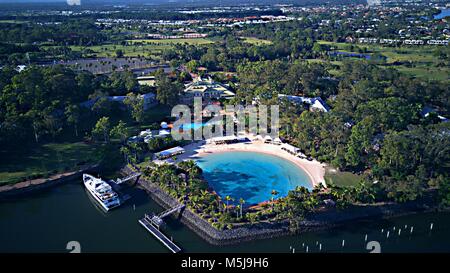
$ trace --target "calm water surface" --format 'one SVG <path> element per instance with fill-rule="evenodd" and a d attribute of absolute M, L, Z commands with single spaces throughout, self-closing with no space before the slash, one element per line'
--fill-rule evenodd
<path fill-rule="evenodd" d="M 441 10 L 439 14 L 434 15 L 434 19 L 439 19 L 439 20 L 444 18 L 448 16 L 450 16 L 450 9 L 444 9 L 442 10 Z"/>
<path fill-rule="evenodd" d="M 197 160 L 198 165 L 202 168 L 205 179 L 216 192 L 223 198 L 228 195 L 232 197 L 236 204 L 241 197 L 245 200 L 247 205 L 260 203 L 271 199 L 272 195 L 272 190 L 276 190 L 279 194 L 275 197 L 283 197 L 287 195 L 290 190 L 295 189 L 298 185 L 311 189 L 312 185 L 308 175 L 300 168 L 293 163 L 276 156 L 254 152 L 233 152 L 225 152 L 210 154 L 203 156 Z"/>
<path fill-rule="evenodd" d="M 106 214 L 99 210 L 88 197 L 81 182 L 76 181 L 21 198 L 0 202 L 0 252 L 68 252 L 65 247 L 69 241 L 80 241 L 82 252 L 169 252 L 163 246 L 140 226 L 137 221 L 144 213 L 152 211 L 159 212 L 164 210 L 158 206 L 140 189 L 129 188 L 126 192 L 133 197 L 124 205 Z M 186 252 L 289 252 L 289 246 L 295 247 L 297 253 L 306 251 L 301 244 L 309 245 L 309 252 L 319 252 L 316 242 L 321 242 L 323 251 L 332 252 L 367 252 L 364 239 L 366 233 L 369 239 L 379 241 L 383 252 L 450 252 L 450 213 L 427 213 L 397 218 L 393 220 L 351 224 L 346 227 L 320 232 L 314 232 L 291 236 L 245 243 L 237 246 L 221 247 L 211 246 L 177 221 L 169 218 L 164 232 L 173 237 L 175 242 Z M 400 237 L 393 229 L 403 227 Z M 429 227 L 432 221 L 435 227 L 430 232 Z M 408 228 L 414 225 L 414 230 L 411 235 Z M 386 229 L 390 230 L 390 237 L 386 238 Z M 341 247 L 342 239 L 345 239 L 345 248 Z M 405 230 L 404 225 L 409 225 Z M 381 234 L 381 228 L 385 229 Z"/>

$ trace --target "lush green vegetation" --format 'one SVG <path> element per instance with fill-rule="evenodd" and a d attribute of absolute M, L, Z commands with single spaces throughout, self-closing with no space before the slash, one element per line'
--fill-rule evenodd
<path fill-rule="evenodd" d="M 233 206 L 232 195 L 221 200 L 208 189 L 198 170 L 191 162 L 157 168 L 145 162 L 147 179 L 160 186 L 175 198 L 186 201 L 193 210 L 220 229 L 241 224 L 284 219 L 290 221 L 293 231 L 307 214 L 320 208 L 326 199 L 332 199 L 340 209 L 352 204 L 379 201 L 405 202 L 418 199 L 427 192 L 435 192 L 439 203 L 445 206 L 449 204 L 450 181 L 450 124 L 440 120 L 438 114 L 450 118 L 449 48 L 436 46 L 395 46 L 363 45 L 344 42 L 346 37 L 359 37 L 354 28 L 367 26 L 366 18 L 377 18 L 377 9 L 368 9 L 351 22 L 343 22 L 335 12 L 310 14 L 299 12 L 298 16 L 306 19 L 229 28 L 224 26 L 205 27 L 198 23 L 191 25 L 200 33 L 208 33 L 208 39 L 149 40 L 136 38 L 157 31 L 163 34 L 174 34 L 177 30 L 172 26 L 143 26 L 138 20 L 126 25 L 97 23 L 104 16 L 94 15 L 66 18 L 38 17 L 49 25 L 30 23 L 28 16 L 18 16 L 14 22 L 3 22 L 0 32 L 0 61 L 3 67 L 0 73 L 0 142 L 2 149 L 2 182 L 15 182 L 21 179 L 46 175 L 50 172 L 71 169 L 81 162 L 96 162 L 110 153 L 124 159 L 116 161 L 137 164 L 149 159 L 153 152 L 180 144 L 169 138 L 153 140 L 148 143 L 127 143 L 127 138 L 143 129 L 158 129 L 160 121 L 168 118 L 169 107 L 177 103 L 184 84 L 197 74 L 211 74 L 216 81 L 228 84 L 237 96 L 231 103 L 247 105 L 258 99 L 261 104 L 280 104 L 281 135 L 289 142 L 301 148 L 304 153 L 330 165 L 340 172 L 327 174 L 328 189 L 317 189 L 311 192 L 301 188 L 291 191 L 287 197 L 279 198 L 274 191 L 272 201 L 257 207 L 244 209 L 245 199 Z M 115 71 L 109 75 L 94 75 L 85 71 L 75 71 L 58 65 L 42 67 L 33 64 L 63 59 L 74 60 L 87 57 L 135 57 L 164 64 L 169 63 L 173 71 L 167 74 L 162 71 L 155 72 L 156 87 L 139 86 L 132 71 Z M 370 37 L 395 38 L 412 16 L 429 15 L 413 7 L 409 12 L 388 19 L 370 33 Z M 169 18 L 173 19 L 208 18 L 225 15 L 210 14 L 188 15 L 175 13 L 123 12 L 111 14 L 111 18 L 145 19 Z M 314 112 L 307 104 L 299 105 L 278 98 L 278 94 L 319 97 L 331 107 L 329 112 Z M 153 92 L 161 106 L 145 111 L 140 94 Z M 448 23 L 423 22 L 432 37 L 440 37 Z M 20 74 L 14 69 L 17 64 L 32 64 Z M 123 104 L 112 102 L 110 96 L 126 96 Z M 11 156 L 12 160 L 7 162 L 5 158 L 20 147 L 27 151 Z M 434 111 L 425 117 L 421 111 L 431 107 Z M 59 154 L 68 159 L 62 164 Z"/>
<path fill-rule="evenodd" d="M 212 226 L 218 229 L 229 229 L 244 224 L 253 224 L 259 222 L 279 220 L 289 220 L 291 229 L 294 231 L 299 227 L 300 220 L 309 213 L 313 211 L 322 198 L 327 198 L 330 194 L 320 194 L 320 188 L 311 192 L 304 188 L 298 188 L 290 192 L 288 196 L 284 198 L 280 198 L 275 201 L 278 193 L 275 191 L 272 192 L 272 202 L 256 207 L 249 208 L 244 199 L 235 200 L 230 195 L 222 199 L 214 192 L 208 188 L 207 182 L 203 180 L 201 175 L 202 171 L 196 165 L 194 161 L 184 161 L 176 165 L 171 165 L 165 164 L 157 166 L 152 163 L 141 163 L 140 166 L 147 181 L 158 185 L 171 196 L 186 204 L 195 213 L 212 224 Z"/>
<path fill-rule="evenodd" d="M 1 108 L 0 119 L 1 166 L 0 183 L 13 183 L 32 178 L 47 177 L 51 174 L 77 169 L 82 165 L 99 163 L 106 158 L 115 160 L 113 165 L 110 161 L 105 167 L 117 166 L 121 161 L 118 144 L 122 143 L 132 134 L 136 134 L 142 129 L 159 128 L 159 123 L 170 114 L 168 106 L 161 104 L 144 112 L 144 104 L 138 93 L 152 91 L 138 86 L 133 76 L 128 72 L 117 72 L 109 77 L 95 76 L 87 72 L 75 72 L 61 66 L 53 67 L 32 67 L 21 73 L 7 67 L 0 71 L 0 86 L 1 90 L 0 103 Z M 123 105 L 110 101 L 110 95 L 127 95 Z"/>
<path fill-rule="evenodd" d="M 326 184 L 333 184 L 340 187 L 354 187 L 358 185 L 363 178 L 364 177 L 362 177 L 351 172 L 346 172 L 344 171 L 342 172 L 335 170 L 332 171 L 328 170 L 325 175 L 325 180 Z"/>
<path fill-rule="evenodd" d="M 244 42 L 253 45 L 263 45 L 270 44 L 273 43 L 269 40 L 260 39 L 253 37 L 240 37 Z"/>
<path fill-rule="evenodd" d="M 0 185 L 6 183 L 14 183 L 30 179 L 47 177 L 52 174 L 75 170 L 79 169 L 82 165 L 99 163 L 103 158 L 102 150 L 106 148 L 99 145 L 88 144 L 81 142 L 74 142 L 70 143 L 48 143 L 24 150 L 18 148 L 14 151 L 8 150 L 2 150 L 0 153 Z"/>
<path fill-rule="evenodd" d="M 449 76 L 450 71 L 447 64 L 450 56 L 450 52 L 447 47 L 425 46 L 400 46 L 388 46 L 342 43 L 325 41 L 318 41 L 318 44 L 326 46 L 324 50 L 332 51 L 336 50 L 340 52 L 358 53 L 369 54 L 372 56 L 383 56 L 387 59 L 379 64 L 385 67 L 394 67 L 400 71 L 410 76 L 424 79 L 437 80 L 449 80 Z M 340 65 L 342 61 L 338 61 L 334 63 Z"/>
<path fill-rule="evenodd" d="M 153 59 L 160 59 L 164 51 L 172 48 L 176 45 L 190 45 L 197 46 L 210 44 L 213 41 L 203 38 L 197 39 L 169 39 L 153 40 L 149 39 L 127 40 L 123 43 L 117 44 L 105 44 L 89 46 L 71 46 L 69 47 L 75 54 L 80 52 L 82 57 L 143 57 Z M 45 47 L 46 49 L 50 49 L 50 47 Z"/>

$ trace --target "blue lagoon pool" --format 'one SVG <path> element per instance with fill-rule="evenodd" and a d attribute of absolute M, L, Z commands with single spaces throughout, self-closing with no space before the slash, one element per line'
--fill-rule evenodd
<path fill-rule="evenodd" d="M 286 196 L 290 190 L 294 189 L 298 186 L 302 186 L 312 190 L 312 184 L 306 172 L 293 163 L 280 157 L 262 153 L 254 152 L 242 152 L 232 151 L 230 152 L 223 152 L 205 155 L 196 160 L 198 165 L 202 168 L 204 177 L 211 187 L 223 198 L 228 195 L 234 199 L 232 203 L 237 204 L 240 198 L 244 199 L 247 205 L 256 204 L 271 199 L 273 189 L 280 193 L 275 198 Z"/>

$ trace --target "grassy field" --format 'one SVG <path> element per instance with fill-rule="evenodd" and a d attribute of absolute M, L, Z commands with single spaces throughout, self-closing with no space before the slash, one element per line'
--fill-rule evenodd
<path fill-rule="evenodd" d="M 55 143 L 40 145 L 25 151 L 17 151 L 13 153 L 10 152 L 0 151 L 0 184 L 14 183 L 26 180 L 30 178 L 45 177 L 51 174 L 76 169 L 83 163 L 98 163 L 102 158 L 103 153 L 102 149 L 102 145 L 87 144 L 80 142 L 74 143 Z"/>
<path fill-rule="evenodd" d="M 167 49 L 171 46 L 163 45 L 120 45 L 107 44 L 103 45 L 85 47 L 75 46 L 70 46 L 71 50 L 81 52 L 83 53 L 83 57 L 88 57 L 95 56 L 100 58 L 111 57 L 116 57 L 116 51 L 121 50 L 123 53 L 124 57 L 137 57 L 158 58 L 162 53 L 162 52 Z"/>
<path fill-rule="evenodd" d="M 386 64 L 389 65 L 411 76 L 424 79 L 443 80 L 449 80 L 450 70 L 448 67 L 441 67 L 437 66 L 442 62 L 435 54 L 435 51 L 440 47 L 436 46 L 413 46 L 391 47 L 376 45 L 353 44 L 347 43 L 337 43 L 325 41 L 319 41 L 320 44 L 329 45 L 342 52 L 346 52 L 359 53 L 358 48 L 370 54 L 381 54 L 386 57 Z M 351 50 L 351 45 L 355 46 L 353 50 Z"/>
<path fill-rule="evenodd" d="M 205 45 L 213 43 L 210 39 L 200 38 L 198 39 L 172 39 L 152 40 L 148 39 L 134 40 L 127 40 L 127 45 L 108 44 L 93 46 L 84 47 L 80 46 L 71 46 L 70 48 L 74 51 L 83 52 L 84 57 L 94 56 L 98 57 L 116 57 L 116 51 L 121 50 L 125 57 L 144 57 L 158 59 L 163 51 L 173 47 L 177 44 L 201 45 Z"/>
<path fill-rule="evenodd" d="M 263 45 L 272 44 L 272 42 L 268 40 L 261 39 L 253 37 L 239 37 L 246 43 L 248 43 L 254 45 Z"/>
<path fill-rule="evenodd" d="M 114 140 L 112 144 L 95 143 L 97 144 L 87 144 L 78 140 L 74 140 L 73 136 L 63 135 L 64 142 L 52 143 L 37 145 L 32 149 L 16 150 L 0 150 L 0 185 L 5 184 L 21 182 L 29 179 L 47 177 L 52 174 L 79 169 L 80 165 L 98 163 L 105 159 L 106 164 L 102 164 L 102 168 L 103 172 L 114 172 L 121 163 L 121 156 L 118 150 L 118 140 Z M 145 122 L 134 125 L 128 112 L 121 112 L 110 117 L 112 126 L 116 125 L 119 120 L 124 120 L 129 124 L 128 128 L 130 135 L 135 135 L 142 130 L 155 126 L 159 127 L 161 121 L 167 121 L 170 114 L 170 107 L 162 105 L 158 105 L 145 111 Z"/>
<path fill-rule="evenodd" d="M 17 24 L 28 23 L 28 21 L 20 20 L 0 20 L 0 24 Z"/>
<path fill-rule="evenodd" d="M 350 172 L 338 172 L 340 171 L 335 172 L 333 171 L 327 170 L 325 176 L 325 182 L 328 183 L 332 182 L 334 184 L 338 186 L 345 187 L 353 187 L 359 184 L 361 177 L 357 175 Z"/>

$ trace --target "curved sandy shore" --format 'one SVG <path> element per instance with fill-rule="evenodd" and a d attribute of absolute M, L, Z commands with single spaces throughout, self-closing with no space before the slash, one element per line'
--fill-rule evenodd
<path fill-rule="evenodd" d="M 315 160 L 311 161 L 297 157 L 281 149 L 280 145 L 267 144 L 260 141 L 251 142 L 220 145 L 208 144 L 201 142 L 193 143 L 187 146 L 183 147 L 185 149 L 185 153 L 177 158 L 177 162 L 188 159 L 195 159 L 196 157 L 200 157 L 206 154 L 221 152 L 240 151 L 244 151 L 264 153 L 283 158 L 293 163 L 304 171 L 308 175 L 313 186 L 314 187 L 319 184 L 326 186 L 324 178 L 325 170 L 325 165 Z"/>

